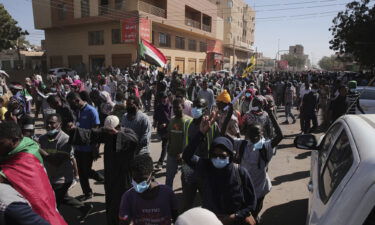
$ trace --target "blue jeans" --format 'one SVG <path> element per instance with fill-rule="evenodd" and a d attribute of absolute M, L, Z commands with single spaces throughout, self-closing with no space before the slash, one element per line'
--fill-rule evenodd
<path fill-rule="evenodd" d="M 288 116 L 290 116 L 293 120 L 294 122 L 295 118 L 292 112 L 291 111 L 292 107 L 293 107 L 292 103 L 286 103 L 285 106 L 285 113 L 286 121 L 288 121 Z"/>
<path fill-rule="evenodd" d="M 173 190 L 173 182 L 178 169 L 178 165 L 177 158 L 168 154 L 167 156 L 166 173 L 166 185 L 172 188 Z"/>

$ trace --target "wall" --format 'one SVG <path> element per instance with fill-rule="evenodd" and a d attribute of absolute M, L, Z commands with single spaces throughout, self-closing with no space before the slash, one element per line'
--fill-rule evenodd
<path fill-rule="evenodd" d="M 32 5 L 34 17 L 34 25 L 36 29 L 43 29 L 48 28 L 52 26 L 50 4 L 50 0 L 32 0 Z"/>

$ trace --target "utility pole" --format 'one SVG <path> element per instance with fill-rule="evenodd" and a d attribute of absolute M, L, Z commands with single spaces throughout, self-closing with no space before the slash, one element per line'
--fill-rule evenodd
<path fill-rule="evenodd" d="M 233 38 L 233 69 L 235 66 L 235 38 Z"/>

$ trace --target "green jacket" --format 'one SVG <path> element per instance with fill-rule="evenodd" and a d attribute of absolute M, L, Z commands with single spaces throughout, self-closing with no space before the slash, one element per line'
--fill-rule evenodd
<path fill-rule="evenodd" d="M 182 153 L 186 145 L 187 145 L 186 140 L 187 131 L 188 127 L 192 120 L 193 119 L 185 115 L 181 118 L 175 118 L 177 117 L 172 118 L 168 125 L 168 141 L 169 139 L 168 148 L 168 155 L 173 156 L 175 156 Z"/>

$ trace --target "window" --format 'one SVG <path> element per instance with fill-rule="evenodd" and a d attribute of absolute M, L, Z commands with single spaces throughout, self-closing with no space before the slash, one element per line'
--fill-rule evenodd
<path fill-rule="evenodd" d="M 228 17 L 227 18 L 227 22 L 230 23 L 232 22 L 232 17 L 230 16 Z"/>
<path fill-rule="evenodd" d="M 92 31 L 88 32 L 88 39 L 89 45 L 104 45 L 104 31 Z"/>
<path fill-rule="evenodd" d="M 81 17 L 88 17 L 90 15 L 89 6 L 89 0 L 81 0 Z"/>
<path fill-rule="evenodd" d="M 351 167 L 353 163 L 353 156 L 351 147 L 350 142 L 345 130 L 343 130 L 333 147 L 330 153 L 326 163 L 322 171 L 320 178 L 320 183 L 319 187 L 322 200 L 325 204 L 327 202 L 332 194 L 341 182 Z"/>
<path fill-rule="evenodd" d="M 196 51 L 197 49 L 197 47 L 196 40 L 189 40 L 188 45 L 188 49 L 191 51 Z"/>
<path fill-rule="evenodd" d="M 123 0 L 115 0 L 115 9 L 122 9 L 123 5 Z"/>
<path fill-rule="evenodd" d="M 60 3 L 58 6 L 58 16 L 59 20 L 64 20 L 66 16 L 66 7 L 64 3 Z"/>
<path fill-rule="evenodd" d="M 207 52 L 207 43 L 205 42 L 200 42 L 200 46 L 199 51 L 202 52 Z"/>
<path fill-rule="evenodd" d="M 151 34 L 152 35 L 151 38 L 152 44 L 155 44 L 155 39 L 154 41 L 155 36 L 155 32 L 153 30 Z"/>
<path fill-rule="evenodd" d="M 112 29 L 112 44 L 120 44 L 121 42 L 121 36 L 120 29 Z"/>
<path fill-rule="evenodd" d="M 99 15 L 103 15 L 108 13 L 108 8 L 109 4 L 108 0 L 100 0 L 99 11 Z"/>
<path fill-rule="evenodd" d="M 171 47 L 171 39 L 169 34 L 163 33 L 159 33 L 159 46 L 164 47 Z M 177 44 L 177 40 L 176 38 L 176 42 Z"/>
<path fill-rule="evenodd" d="M 364 89 L 360 90 L 361 96 L 360 94 L 360 99 L 373 100 L 375 100 L 375 90 L 373 90 L 369 89 L 363 90 Z"/>
<path fill-rule="evenodd" d="M 319 161 L 318 159 L 319 165 L 319 170 L 321 167 L 325 162 L 328 156 L 329 151 L 330 147 L 333 142 L 336 135 L 340 130 L 341 129 L 341 125 L 339 124 L 335 124 L 325 135 L 323 140 L 322 141 L 321 145 L 320 143 L 319 156 Z"/>
<path fill-rule="evenodd" d="M 185 38 L 176 36 L 175 45 L 176 48 L 179 49 L 185 49 Z"/>
<path fill-rule="evenodd" d="M 233 2 L 231 0 L 227 0 L 229 1 L 227 2 L 228 8 L 232 8 L 233 6 Z"/>

